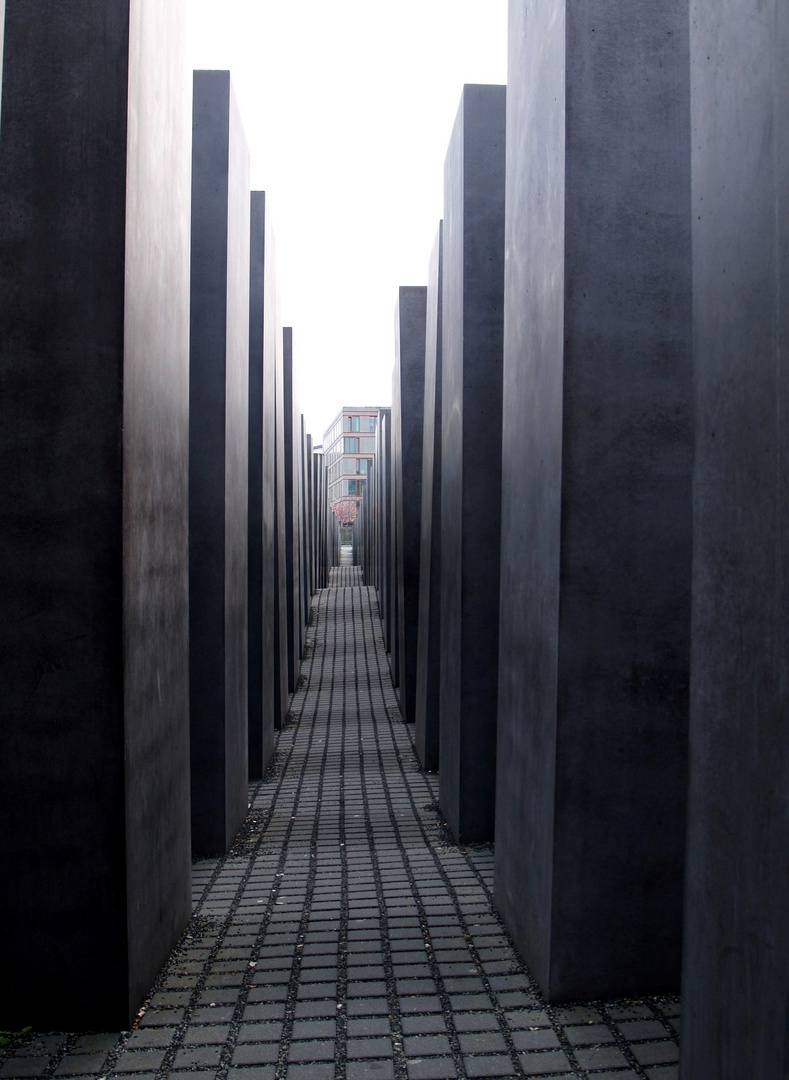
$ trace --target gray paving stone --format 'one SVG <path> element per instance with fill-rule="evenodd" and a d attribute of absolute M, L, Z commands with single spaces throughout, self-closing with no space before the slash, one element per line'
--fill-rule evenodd
<path fill-rule="evenodd" d="M 409 1015 L 405 1014 L 401 1016 L 402 1031 L 407 1035 L 412 1034 L 423 1034 L 439 1032 L 444 1032 L 446 1028 L 445 1020 L 439 1012 L 425 1015 Z"/>
<path fill-rule="evenodd" d="M 404 1039 L 404 1049 L 407 1057 L 417 1057 L 450 1054 L 451 1050 L 448 1037 L 444 1034 L 426 1034 L 409 1036 Z"/>
<path fill-rule="evenodd" d="M 665 1038 L 668 1033 L 661 1021 L 645 1019 L 627 1022 L 622 1022 L 617 1025 L 623 1036 L 629 1041 L 659 1040 Z"/>
<path fill-rule="evenodd" d="M 463 1033 L 458 1037 L 463 1054 L 471 1054 L 491 1052 L 507 1052 L 507 1045 L 500 1031 L 493 1029 L 481 1032 Z"/>
<path fill-rule="evenodd" d="M 206 1068 L 214 1066 L 218 1066 L 222 1049 L 222 1045 L 206 1045 L 204 1046 L 185 1046 L 178 1050 L 174 1063 L 174 1068 L 179 1069 Z M 116 1067 L 116 1071 L 120 1071 L 121 1067 L 128 1059 L 123 1057 Z"/>
<path fill-rule="evenodd" d="M 147 1072 L 155 1072 L 161 1064 L 164 1056 L 164 1050 L 143 1050 L 136 1053 L 131 1052 L 121 1055 L 114 1068 L 116 1074 Z M 56 1071 L 55 1075 L 71 1075 L 71 1068 L 68 1072 L 62 1071 L 64 1063 Z M 98 1059 L 93 1069 L 98 1070 L 100 1066 Z M 106 1054 L 100 1058 L 102 1064 L 105 1059 Z M 93 1070 L 87 1067 L 83 1071 L 88 1072 Z"/>
<path fill-rule="evenodd" d="M 295 1063 L 289 1066 L 287 1074 L 288 1080 L 334 1080 L 334 1067 L 333 1063 L 311 1063 L 307 1065 Z"/>
<path fill-rule="evenodd" d="M 466 1058 L 464 1062 L 468 1078 L 496 1077 L 511 1077 L 513 1073 L 513 1065 L 509 1055 L 502 1054 L 494 1056 L 482 1056 Z"/>
<path fill-rule="evenodd" d="M 449 1058 L 427 1058 L 407 1062 L 407 1071 L 409 1080 L 453 1080 L 458 1076 L 453 1060 Z"/>
<path fill-rule="evenodd" d="M 456 1070 L 451 1051 L 453 1026 L 460 1042 L 467 1078 L 517 1075 L 497 1018 L 504 1014 L 524 1077 L 581 1078 L 562 1050 L 543 1004 L 514 954 L 491 904 L 493 858 L 491 848 L 468 849 L 465 855 L 439 841 L 435 819 L 436 779 L 416 769 L 411 730 L 400 722 L 378 629 L 376 640 L 370 589 L 327 589 L 318 596 L 320 611 L 309 630 L 306 679 L 291 703 L 296 723 L 278 734 L 282 770 L 258 788 L 252 812 L 264 823 L 258 852 L 202 861 L 194 867 L 195 915 L 187 948 L 173 956 L 135 1031 L 128 1035 L 111 1076 L 153 1080 L 191 1004 L 190 986 L 202 987 L 169 1075 L 174 1080 L 213 1080 L 249 972 L 253 973 L 229 1073 L 233 1080 L 274 1080 L 279 1044 L 295 993 L 286 1080 L 334 1080 L 335 1038 L 345 1030 L 348 1080 L 394 1077 L 393 1031 L 400 1031 L 408 1080 L 455 1080 Z M 634 1078 L 603 1019 L 610 1016 L 643 1063 L 642 1080 L 676 1080 L 676 1047 L 656 1013 L 678 1024 L 679 1006 L 669 998 L 653 1002 L 566 1006 L 555 1012 L 594 1080 Z M 38 1037 L 0 1064 L 0 1079 L 40 1077 L 66 1037 L 53 1034 Z M 118 1045 L 119 1034 L 81 1034 L 58 1069 L 82 1069 L 70 1075 L 98 1080 L 106 1054 Z M 352 661 L 320 675 L 323 657 L 332 655 L 336 644 Z M 313 822 L 320 812 L 317 861 L 310 856 Z M 273 885 L 280 891 L 269 923 L 262 921 Z M 348 923 L 340 905 L 347 885 L 354 903 Z M 345 807 L 345 849 L 340 848 L 340 793 Z M 357 635 L 346 634 L 340 609 L 344 601 L 346 619 L 355 621 Z M 387 997 L 391 974 L 400 995 L 396 1004 Z M 476 969 L 477 957 L 488 974 L 490 994 Z M 415 900 L 415 891 L 429 917 L 424 927 Z M 388 921 L 382 921 L 378 887 L 382 886 Z M 239 895 L 243 901 L 227 922 L 228 907 Z"/>
<path fill-rule="evenodd" d="M 522 1070 L 526 1076 L 537 1076 L 559 1074 L 572 1076 L 580 1074 L 573 1073 L 568 1059 L 563 1051 L 549 1051 L 542 1054 L 520 1054 L 519 1058 Z"/>
<path fill-rule="evenodd" d="M 49 1058 L 23 1057 L 16 1057 L 4 1063 L 0 1069 L 0 1078 L 19 1078 L 40 1077 L 49 1064 Z"/>
<path fill-rule="evenodd" d="M 333 1061 L 335 1056 L 335 1045 L 333 1040 L 295 1040 L 290 1044 L 289 1055 L 289 1061 L 296 1062 L 320 1062 Z"/>
<path fill-rule="evenodd" d="M 650 1043 L 635 1043 L 631 1048 L 636 1060 L 642 1065 L 656 1065 L 673 1063 L 678 1061 L 679 1055 L 678 1047 L 672 1042 L 652 1042 Z"/>
<path fill-rule="evenodd" d="M 243 1067 L 233 1067 L 231 1075 L 237 1080 L 274 1080 L 275 1076 L 275 1065 L 264 1065 L 263 1066 Z M 323 1080 L 316 1075 L 313 1080 Z M 289 1077 L 294 1074 L 289 1070 Z M 331 1080 L 331 1076 L 324 1079 Z M 191 1077 L 196 1074 L 190 1074 Z M 213 1073 L 209 1074 L 213 1077 Z"/>
<path fill-rule="evenodd" d="M 594 1069 L 626 1067 L 629 1063 L 617 1046 L 606 1046 L 587 1048 L 579 1048 L 575 1050 L 575 1056 L 579 1064 L 583 1068 L 590 1070 Z"/>
<path fill-rule="evenodd" d="M 614 1037 L 606 1025 L 602 1024 L 587 1024 L 575 1026 L 565 1026 L 564 1031 L 565 1036 L 572 1046 L 585 1046 L 602 1043 L 614 1043 Z"/>
<path fill-rule="evenodd" d="M 352 1061 L 348 1060 L 346 1071 L 347 1080 L 395 1080 L 394 1067 L 391 1061 L 378 1060 L 360 1061 Z"/>
<path fill-rule="evenodd" d="M 235 1046 L 232 1061 L 234 1069 L 237 1065 L 255 1065 L 271 1063 L 277 1061 L 279 1050 L 279 1042 L 266 1042 L 262 1043 L 243 1043 Z"/>
<path fill-rule="evenodd" d="M 520 1030 L 512 1033 L 513 1044 L 518 1051 L 541 1050 L 559 1048 L 559 1041 L 552 1028 L 538 1028 L 534 1030 Z"/>

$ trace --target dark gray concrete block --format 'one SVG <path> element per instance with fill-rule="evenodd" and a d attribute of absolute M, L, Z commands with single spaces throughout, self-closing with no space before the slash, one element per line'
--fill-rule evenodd
<path fill-rule="evenodd" d="M 694 463 L 694 554 L 691 685 L 691 762 L 683 978 L 683 1030 L 680 1075 L 685 1080 L 732 1080 L 743 1075 L 776 1077 L 788 1075 L 787 1004 L 789 997 L 789 934 L 785 912 L 789 885 L 787 790 L 789 783 L 789 732 L 786 724 L 789 677 L 788 435 L 789 277 L 789 142 L 785 120 L 789 107 L 789 10 L 779 2 L 711 3 L 692 0 L 691 9 L 694 349 L 696 443 Z"/>
<path fill-rule="evenodd" d="M 416 697 L 415 704 L 415 743 L 420 763 L 427 771 L 436 771 L 439 766 L 440 611 L 441 549 L 441 399 L 442 243 L 443 223 L 440 223 L 429 265 L 426 317 L 421 528 Z"/>
<path fill-rule="evenodd" d="M 455 837 L 460 842 L 491 840 L 494 827 L 499 603 L 502 361 L 504 250 L 505 91 L 504 86 L 465 86 L 445 163 L 442 320 L 442 474 L 440 736 L 440 806 Z"/>
<path fill-rule="evenodd" d="M 299 552 L 298 529 L 298 498 L 294 499 L 294 482 L 298 478 L 297 463 L 294 459 L 294 414 L 295 408 L 293 390 L 293 351 L 292 328 L 286 326 L 283 331 L 284 438 L 285 470 L 285 505 L 288 645 L 287 653 L 288 671 L 288 687 L 291 694 L 295 689 L 299 666 L 299 635 L 296 619 L 298 608 L 298 568 Z"/>
<path fill-rule="evenodd" d="M 393 685 L 399 702 L 400 660 L 400 607 L 398 602 L 399 588 L 399 570 L 397 554 L 398 519 L 397 488 L 397 435 L 396 412 L 394 404 L 387 418 L 389 432 L 390 460 L 390 473 L 387 484 L 388 515 L 389 533 L 388 574 L 389 616 L 390 634 L 388 645 L 390 671 Z M 393 378 L 393 398 L 395 390 Z"/>
<path fill-rule="evenodd" d="M 521 0 L 510 3 L 501 612 L 495 899 L 516 942 L 549 1000 L 593 998 L 678 989 L 686 786 L 691 534 L 690 204 L 687 9 L 673 0 L 623 6 L 556 0 L 537 9 Z"/>
<path fill-rule="evenodd" d="M 284 379 L 281 330 L 277 327 L 276 340 L 276 372 L 275 377 L 276 399 L 275 497 L 276 513 L 275 536 L 274 587 L 275 606 L 274 611 L 274 694 L 275 724 L 278 729 L 284 724 L 289 707 L 288 672 L 288 654 L 289 644 L 287 602 L 288 583 L 287 572 L 285 446 Z"/>
<path fill-rule="evenodd" d="M 305 505 L 305 519 L 302 524 L 305 540 L 305 563 L 302 571 L 308 603 L 307 610 L 307 621 L 309 618 L 309 607 L 315 587 L 312 568 L 312 559 L 311 554 L 314 543 L 314 481 L 312 465 L 313 457 L 313 437 L 307 433 L 305 446 L 304 471 L 306 488 Z"/>
<path fill-rule="evenodd" d="M 0 857 L 5 868 L 0 896 L 0 1011 L 4 1028 L 30 1023 L 38 1029 L 126 1029 L 190 913 L 189 738 L 187 522 L 189 279 L 189 117 L 181 4 L 8 0 L 5 7 L 0 168 L 0 526 L 0 679 Z"/>
<path fill-rule="evenodd" d="M 5 0 L 0 0 L 0 123 L 2 112 L 2 91 L 3 69 L 4 39 L 5 19 Z"/>
<path fill-rule="evenodd" d="M 265 192 L 253 191 L 250 196 L 249 404 L 248 411 L 249 436 L 248 577 L 248 766 L 250 779 L 263 776 L 274 749 L 275 706 L 274 595 L 275 522 L 273 413 L 275 397 L 277 302 L 273 244 Z"/>
<path fill-rule="evenodd" d="M 377 488 L 377 514 L 380 532 L 380 571 L 381 589 L 380 602 L 384 635 L 387 652 L 391 654 L 394 628 L 392 616 L 391 569 L 392 532 L 391 495 L 392 477 L 391 454 L 391 407 L 379 409 L 377 429 L 376 464 L 380 483 Z"/>
<path fill-rule="evenodd" d="M 306 430 L 306 422 L 303 414 L 299 415 L 300 440 L 298 461 L 299 467 L 299 489 L 300 493 L 299 514 L 300 557 L 299 574 L 299 587 L 301 599 L 301 619 L 299 624 L 300 640 L 300 649 L 299 656 L 303 655 L 306 625 L 309 617 L 310 597 L 308 583 L 305 573 L 307 562 L 307 551 L 306 547 L 307 537 L 303 525 L 307 515 L 308 484 L 307 477 L 308 443 L 309 437 Z"/>
<path fill-rule="evenodd" d="M 396 547 L 398 590 L 397 594 L 399 647 L 399 701 L 402 718 L 412 724 L 415 716 L 421 525 L 425 350 L 427 288 L 423 286 L 399 287 L 395 321 L 395 365 L 393 375 L 393 421 L 395 441 L 395 489 L 397 530 Z"/>
<path fill-rule="evenodd" d="M 327 552 L 327 545 L 326 541 L 328 510 L 326 480 L 326 472 L 323 453 L 315 450 L 312 457 L 313 477 L 313 512 L 315 523 L 314 552 L 315 574 L 315 589 L 325 588 L 328 579 Z"/>
<path fill-rule="evenodd" d="M 228 71 L 194 72 L 192 180 L 190 367 L 189 547 L 192 842 L 194 854 L 202 856 L 226 851 L 246 815 L 248 768 L 247 690 L 248 440 L 250 229 L 249 157 Z"/>

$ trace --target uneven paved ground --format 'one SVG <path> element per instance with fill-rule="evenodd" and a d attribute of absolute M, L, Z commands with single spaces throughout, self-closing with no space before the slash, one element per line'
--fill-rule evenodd
<path fill-rule="evenodd" d="M 0 1060 L 0 1077 L 134 1077 L 138 1080 L 192 1077 L 245 1080 L 418 1080 L 489 1077 L 527 1077 L 676 1080 L 678 1006 L 675 999 L 548 1008 L 514 953 L 491 904 L 492 851 L 488 846 L 461 850 L 452 844 L 436 811 L 437 779 L 418 769 L 409 729 L 401 722 L 389 676 L 374 591 L 359 585 L 358 568 L 333 569 L 332 587 L 317 595 L 300 687 L 292 703 L 292 720 L 279 735 L 276 759 L 266 778 L 251 789 L 251 813 L 241 837 L 225 859 L 197 863 L 194 875 L 195 916 L 132 1033 L 41 1036 Z"/>

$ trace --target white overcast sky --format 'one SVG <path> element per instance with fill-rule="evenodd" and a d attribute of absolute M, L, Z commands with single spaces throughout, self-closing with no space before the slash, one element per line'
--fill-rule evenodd
<path fill-rule="evenodd" d="M 342 405 L 390 404 L 397 286 L 425 284 L 428 259 L 442 211 L 444 158 L 463 84 L 506 82 L 506 0 L 186 0 L 188 15 L 187 57 L 192 68 L 230 69 L 251 155 L 252 188 L 265 190 L 273 222 L 282 322 L 293 327 L 294 358 L 300 406 L 317 443 Z"/>

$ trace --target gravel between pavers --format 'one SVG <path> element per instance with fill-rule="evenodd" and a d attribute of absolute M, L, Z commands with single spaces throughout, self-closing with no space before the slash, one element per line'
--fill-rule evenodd
<path fill-rule="evenodd" d="M 412 1080 L 469 1080 L 476 1077 L 573 1077 L 670 1080 L 676 1073 L 679 1009 L 676 998 L 547 1007 L 492 908 L 492 846 L 455 846 L 437 807 L 437 777 L 418 768 L 411 730 L 401 720 L 391 682 L 374 591 L 361 585 L 358 567 L 333 569 L 330 587 L 314 597 L 304 663 L 286 726 L 278 734 L 274 759 L 264 779 L 250 787 L 250 814 L 232 850 L 223 858 L 194 864 L 194 915 L 131 1032 L 34 1035 L 23 1045 L 0 1051 L 0 1078 L 87 1078 L 283 1080 L 351 1080 L 372 1077 Z"/>

